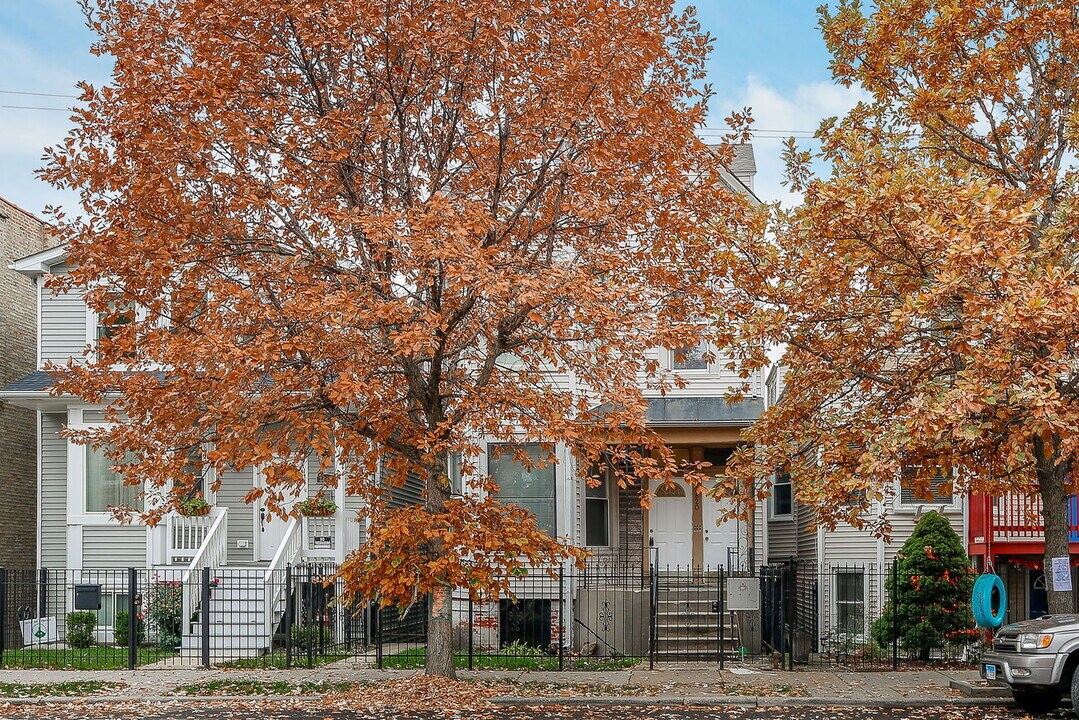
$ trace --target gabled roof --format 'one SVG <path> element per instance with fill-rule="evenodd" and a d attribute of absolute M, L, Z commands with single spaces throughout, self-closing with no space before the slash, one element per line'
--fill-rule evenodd
<path fill-rule="evenodd" d="M 749 143 L 731 144 L 733 154 L 730 164 L 722 168 L 724 182 L 729 186 L 731 190 L 745 194 L 755 202 L 760 203 L 760 198 L 755 194 L 754 185 L 754 178 L 757 171 L 753 146 Z M 717 143 L 708 143 L 708 147 L 714 151 L 723 146 Z"/>
<path fill-rule="evenodd" d="M 30 277 L 36 277 L 50 272 L 53 266 L 63 263 L 66 259 L 66 245 L 59 245 L 18 259 L 8 267 Z"/>

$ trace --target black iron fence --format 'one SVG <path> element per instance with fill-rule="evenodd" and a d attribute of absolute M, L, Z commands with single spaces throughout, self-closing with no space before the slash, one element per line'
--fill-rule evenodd
<path fill-rule="evenodd" d="M 739 569 L 733 561 L 717 567 L 680 568 L 660 565 L 653 553 L 651 558 L 594 557 L 584 569 L 569 566 L 535 570 L 510 582 L 509 593 L 498 599 L 473 599 L 463 589 L 454 595 L 454 656 L 460 669 L 617 669 L 645 663 L 652 667 L 684 662 L 745 663 L 785 668 L 842 667 L 857 670 L 909 668 L 942 663 L 974 663 L 982 640 L 964 621 L 966 610 L 938 579 L 902 576 L 898 564 L 820 565 L 796 561 Z M 388 607 L 346 594 L 335 565 L 306 563 L 278 571 L 241 567 L 197 571 L 130 569 L 74 570 L 0 570 L 0 667 L 49 667 L 91 669 L 192 666 L 291 667 L 338 663 L 385 668 L 421 668 L 425 663 L 428 608 L 424 597 L 406 607 Z M 902 603 L 933 582 L 939 607 L 912 608 Z M 923 627 L 928 616 L 959 618 L 936 635 Z"/>
<path fill-rule="evenodd" d="M 961 573 L 930 577 L 902 572 L 898 560 L 888 564 L 856 563 L 822 565 L 806 562 L 791 561 L 760 567 L 762 652 L 772 654 L 775 666 L 787 668 L 843 667 L 855 670 L 903 669 L 934 665 L 974 665 L 988 639 L 974 627 L 970 609 L 970 583 L 973 579 Z"/>
<path fill-rule="evenodd" d="M 277 667 L 308 666 L 346 659 L 370 646 L 369 628 L 340 601 L 341 589 L 334 564 L 306 564 L 275 571 L 258 568 L 205 568 L 197 572 L 145 569 L 30 570 L 0 568 L 0 668 L 112 669 L 187 665 L 249 667 Z"/>

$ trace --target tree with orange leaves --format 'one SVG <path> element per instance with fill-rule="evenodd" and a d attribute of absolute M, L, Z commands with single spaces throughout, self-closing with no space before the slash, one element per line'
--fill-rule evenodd
<path fill-rule="evenodd" d="M 710 42 L 690 12 L 673 14 L 672 0 L 413 0 L 84 0 L 100 53 L 115 57 L 114 76 L 106 87 L 84 86 L 75 129 L 49 156 L 45 179 L 81 193 L 81 215 L 57 218 L 75 270 L 65 282 L 86 286 L 92 308 L 125 318 L 93 356 L 62 370 L 60 389 L 96 401 L 110 399 L 111 427 L 74 437 L 107 447 L 130 481 L 153 488 L 141 519 L 155 523 L 183 497 L 201 471 L 233 465 L 262 467 L 267 486 L 249 494 L 283 515 L 303 481 L 300 465 L 312 454 L 369 504 L 371 537 L 341 570 L 349 588 L 398 605 L 429 596 L 428 672 L 452 676 L 452 589 L 467 586 L 476 596 L 497 596 L 515 571 L 581 557 L 583 552 L 541 532 L 530 513 L 494 501 L 491 483 L 481 476 L 466 497 L 451 496 L 447 459 L 459 453 L 468 473 L 486 440 L 544 443 L 552 463 L 556 443 L 568 447 L 583 467 L 613 452 L 624 483 L 667 476 L 671 455 L 645 423 L 643 388 L 669 386 L 647 348 L 692 346 L 703 336 L 722 346 L 730 340 L 709 318 L 721 317 L 729 237 L 745 220 L 742 200 L 720 189 L 724 152 L 711 153 L 693 132 L 705 120 L 707 92 L 699 87 Z M 414 473 L 424 479 L 423 506 L 390 510 L 379 463 L 395 486 Z"/>
<path fill-rule="evenodd" d="M 934 475 L 958 492 L 1040 494 L 1044 510 L 1046 558 L 1069 555 L 1066 504 L 1079 454 L 1079 269 L 1075 156 L 1079 146 L 1079 19 L 1075 3 L 1061 0 L 883 0 L 869 14 L 854 0 L 843 0 L 833 10 L 821 9 L 821 22 L 838 82 L 861 86 L 873 96 L 843 118 L 822 124 L 820 158 L 833 168 L 830 177 L 813 177 L 809 154 L 788 146 L 792 180 L 805 193 L 803 206 L 777 217 L 777 243 L 761 250 L 753 270 L 742 275 L 742 287 L 764 305 L 749 333 L 786 344 L 788 372 L 785 396 L 749 434 L 759 444 L 753 461 L 743 452 L 741 475 L 748 479 L 785 464 L 796 479 L 800 500 L 814 506 L 824 526 L 843 520 L 887 534 L 890 523 L 873 502 L 887 499 L 905 467 L 916 495 L 925 496 Z M 1071 593 L 1050 588 L 1049 611 L 1072 612 Z"/>

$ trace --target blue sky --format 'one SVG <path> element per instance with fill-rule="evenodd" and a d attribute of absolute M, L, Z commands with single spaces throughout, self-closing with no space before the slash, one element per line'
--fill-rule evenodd
<path fill-rule="evenodd" d="M 828 56 L 816 26 L 815 0 L 696 0 L 701 23 L 717 39 L 708 72 L 716 93 L 710 126 L 720 127 L 730 110 L 751 106 L 761 133 L 754 141 L 758 165 L 757 192 L 764 200 L 792 200 L 781 185 L 780 139 L 766 130 L 798 131 L 813 130 L 822 118 L 843 113 L 859 98 L 858 92 L 835 86 L 827 69 Z M 89 54 L 92 38 L 74 0 L 4 0 L 0 2 L 0 195 L 29 211 L 40 213 L 48 204 L 70 205 L 74 197 L 57 191 L 35 178 L 33 171 L 41 165 L 42 148 L 62 141 L 70 124 L 67 112 L 25 108 L 62 108 L 71 104 L 70 98 L 15 94 L 10 91 L 70 95 L 79 79 L 99 84 L 108 81 L 109 61 Z"/>

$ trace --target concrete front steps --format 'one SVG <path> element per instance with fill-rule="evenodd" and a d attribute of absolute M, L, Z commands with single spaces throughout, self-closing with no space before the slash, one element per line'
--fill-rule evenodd
<path fill-rule="evenodd" d="M 718 661 L 720 654 L 720 615 L 712 610 L 718 595 L 714 585 L 659 588 L 656 636 L 656 660 L 669 662 L 688 661 Z M 722 651 L 725 657 L 736 658 L 740 644 L 737 627 L 729 613 L 722 616 Z"/>
<path fill-rule="evenodd" d="M 209 613 L 210 660 L 214 663 L 261 656 L 269 652 L 271 645 L 271 629 L 266 627 L 266 590 L 263 585 L 264 568 L 259 567 L 222 568 L 215 573 L 216 584 L 211 591 Z M 202 657 L 202 618 L 200 609 L 186 626 L 181 645 L 181 658 L 196 660 Z"/>

